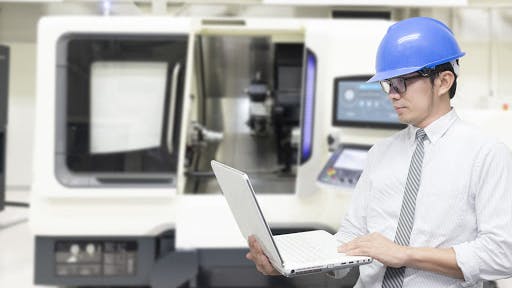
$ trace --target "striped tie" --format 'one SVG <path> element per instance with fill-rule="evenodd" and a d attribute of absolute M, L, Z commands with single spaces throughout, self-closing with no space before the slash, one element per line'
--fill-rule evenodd
<path fill-rule="evenodd" d="M 423 129 L 418 129 L 416 135 L 417 145 L 412 157 L 406 182 L 405 190 L 396 233 L 394 242 L 403 246 L 408 246 L 414 221 L 416 196 L 420 185 L 422 166 L 424 151 L 424 141 L 426 137 L 426 134 Z M 382 288 L 402 288 L 405 271 L 405 267 L 395 268 L 387 267 L 382 284 Z"/>

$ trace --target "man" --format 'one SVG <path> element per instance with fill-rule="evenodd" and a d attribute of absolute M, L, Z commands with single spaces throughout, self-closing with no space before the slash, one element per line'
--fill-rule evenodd
<path fill-rule="evenodd" d="M 397 22 L 389 28 L 378 49 L 375 75 L 368 82 L 379 81 L 391 101 L 401 122 L 409 124 L 407 128 L 374 145 L 369 152 L 366 167 L 355 189 L 351 205 L 336 236 L 342 244 L 338 250 L 349 255 L 364 255 L 373 257 L 375 262 L 360 267 L 360 277 L 355 287 L 482 287 L 482 281 L 510 277 L 512 273 L 512 158 L 509 149 L 495 139 L 486 136 L 460 119 L 450 105 L 450 100 L 455 94 L 458 69 L 458 59 L 464 55 L 448 27 L 435 19 L 418 17 Z M 277 274 L 253 237 L 249 241 L 250 251 L 246 257 L 255 262 L 259 271 L 269 275 Z M 347 273 L 342 270 L 335 273 L 339 277 Z"/>

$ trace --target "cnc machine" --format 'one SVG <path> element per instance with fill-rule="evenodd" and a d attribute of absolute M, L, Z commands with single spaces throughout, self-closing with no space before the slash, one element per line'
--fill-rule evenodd
<path fill-rule="evenodd" d="M 337 127 L 332 120 L 335 78 L 372 74 L 377 43 L 391 22 L 383 20 L 210 19 L 153 17 L 53 17 L 40 20 L 38 33 L 36 126 L 33 189 L 31 194 L 30 223 L 35 239 L 35 284 L 85 286 L 218 287 L 312 287 L 341 287 L 348 283 L 318 275 L 293 279 L 264 277 L 244 258 L 247 248 L 207 163 L 214 158 L 245 171 L 250 175 L 273 234 L 321 228 L 334 234 L 350 200 L 351 186 L 332 189 L 318 183 L 317 179 L 334 146 L 328 139 L 354 144 L 370 145 L 396 131 L 395 126 L 385 130 L 374 127 Z"/>

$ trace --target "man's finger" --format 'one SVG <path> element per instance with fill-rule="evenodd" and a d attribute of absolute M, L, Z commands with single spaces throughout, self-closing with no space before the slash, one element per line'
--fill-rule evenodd
<path fill-rule="evenodd" d="M 261 245 L 260 246 L 258 242 L 255 242 L 256 251 L 261 254 L 265 254 Z"/>
<path fill-rule="evenodd" d="M 265 274 L 265 273 L 260 265 L 256 265 L 256 268 L 260 273 Z"/>
<path fill-rule="evenodd" d="M 347 251 L 346 254 L 352 256 L 371 256 L 366 254 L 368 253 L 363 249 L 352 249 L 354 250 Z"/>
<path fill-rule="evenodd" d="M 337 248 L 338 252 L 342 252 L 342 253 L 346 252 L 346 251 L 351 249 L 353 247 L 353 243 L 352 242 L 348 242 L 348 243 L 342 245 Z"/>
<path fill-rule="evenodd" d="M 257 270 L 262 273 L 266 275 L 268 274 L 268 268 L 265 266 L 267 265 L 259 264 L 257 265 L 256 266 Z"/>
<path fill-rule="evenodd" d="M 266 265 L 269 263 L 268 258 L 263 254 L 259 254 L 259 259 L 258 259 L 260 263 L 264 263 Z"/>
<path fill-rule="evenodd" d="M 248 242 L 249 246 L 254 246 L 254 244 L 255 238 L 253 236 L 249 236 L 248 238 Z"/>

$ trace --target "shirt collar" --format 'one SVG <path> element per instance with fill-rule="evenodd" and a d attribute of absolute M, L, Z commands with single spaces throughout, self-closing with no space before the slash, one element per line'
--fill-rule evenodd
<path fill-rule="evenodd" d="M 446 133 L 449 128 L 454 122 L 455 120 L 460 119 L 453 108 L 450 111 L 433 122 L 426 127 L 424 129 L 430 143 L 434 144 Z M 410 125 L 409 126 L 409 137 L 413 144 L 415 140 L 416 131 L 420 128 Z"/>

